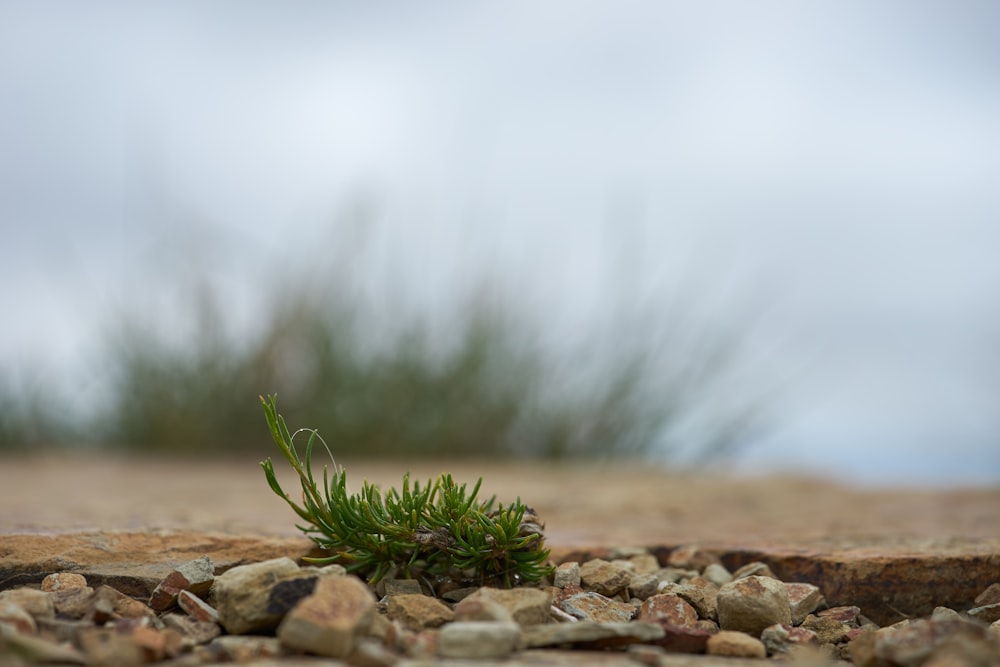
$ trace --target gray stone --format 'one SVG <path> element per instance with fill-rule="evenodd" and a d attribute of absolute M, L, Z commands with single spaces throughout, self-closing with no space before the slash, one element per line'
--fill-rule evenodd
<path fill-rule="evenodd" d="M 744 578 L 750 576 L 764 576 L 772 578 L 777 578 L 770 568 L 766 563 L 755 561 L 738 568 L 733 574 L 733 580 Z"/>
<path fill-rule="evenodd" d="M 437 639 L 437 651 L 439 656 L 447 658 L 468 658 L 472 659 L 505 658 L 518 648 L 521 637 L 521 629 L 518 624 L 510 622 L 462 621 L 448 624 L 439 631 Z"/>
<path fill-rule="evenodd" d="M 976 596 L 973 603 L 975 607 L 999 603 L 1000 603 L 1000 583 L 993 583 Z"/>
<path fill-rule="evenodd" d="M 658 592 L 660 582 L 655 573 L 643 572 L 633 572 L 630 577 L 629 583 L 627 589 L 630 596 L 640 600 L 644 600 L 654 595 Z"/>
<path fill-rule="evenodd" d="M 637 574 L 656 574 L 660 568 L 659 562 L 655 555 L 646 552 L 628 557 L 627 561 L 631 564 L 633 572 Z"/>
<path fill-rule="evenodd" d="M 391 596 L 408 594 L 419 595 L 423 593 L 420 582 L 414 579 L 392 579 L 384 582 L 385 595 Z"/>
<path fill-rule="evenodd" d="M 252 564 L 234 567 L 214 579 L 213 596 L 220 623 L 229 634 L 242 634 L 273 629 L 279 622 L 285 610 L 269 610 L 269 601 L 272 589 L 277 582 L 299 574 L 299 568 L 291 558 L 283 557 Z"/>
<path fill-rule="evenodd" d="M 698 571 L 674 567 L 666 567 L 658 570 L 656 573 L 657 578 L 663 583 L 670 584 L 680 583 L 695 577 L 699 576 Z"/>
<path fill-rule="evenodd" d="M 706 653 L 711 655 L 752 658 L 767 658 L 767 651 L 762 641 L 743 632 L 722 630 L 708 639 L 706 646 Z"/>
<path fill-rule="evenodd" d="M 817 586 L 806 583 L 784 583 L 788 595 L 792 621 L 792 625 L 800 625 L 807 616 L 818 608 L 824 600 L 822 593 Z"/>
<path fill-rule="evenodd" d="M 454 616 L 452 609 L 437 599 L 421 594 L 401 594 L 388 597 L 386 608 L 389 619 L 400 622 L 406 627 L 413 630 L 419 630 L 438 627 L 453 620 Z"/>
<path fill-rule="evenodd" d="M 553 576 L 553 585 L 558 588 L 564 588 L 571 585 L 576 586 L 581 585 L 580 570 L 580 564 L 576 561 L 563 563 L 557 566 Z"/>
<path fill-rule="evenodd" d="M 630 570 L 618 562 L 611 562 L 601 559 L 592 559 L 582 564 L 580 568 L 581 586 L 605 596 L 613 596 L 621 592 L 628 586 L 631 575 Z"/>
<path fill-rule="evenodd" d="M 610 646 L 649 642 L 662 638 L 664 634 L 663 628 L 657 624 L 642 622 L 616 623 L 597 623 L 586 621 L 575 623 L 569 623 L 531 626 L 523 629 L 523 644 L 527 647 L 535 647 L 569 645 L 593 645 Z"/>
<path fill-rule="evenodd" d="M 720 563 L 710 563 L 704 569 L 702 576 L 717 586 L 721 586 L 733 580 L 733 575 Z"/>
<path fill-rule="evenodd" d="M 80 619 L 87 615 L 91 610 L 97 594 L 92 587 L 87 586 L 78 588 L 62 588 L 51 593 L 55 611 L 58 617 L 70 619 Z"/>
<path fill-rule="evenodd" d="M 178 566 L 161 581 L 154 590 L 149 599 L 149 607 L 158 612 L 169 609 L 175 605 L 180 591 L 187 590 L 200 597 L 206 596 L 211 589 L 214 579 L 214 565 L 208 556 L 203 556 Z"/>
<path fill-rule="evenodd" d="M 67 664 L 83 664 L 87 662 L 87 657 L 81 652 L 74 648 L 63 643 L 56 643 L 42 638 L 22 634 L 7 626 L 0 624 L 0 663 L 6 664 L 5 659 L 10 658 L 13 665 L 24 664 L 52 663 Z"/>
<path fill-rule="evenodd" d="M 875 632 L 874 656 L 883 662 L 904 667 L 913 667 L 924 664 L 938 648 L 948 645 L 963 644 L 968 646 L 990 644 L 987 626 L 962 619 L 949 619 L 937 621 L 928 619 L 918 619 L 881 629 Z M 1000 644 L 993 647 L 994 655 L 1000 655 Z"/>
<path fill-rule="evenodd" d="M 783 583 L 769 577 L 752 575 L 726 584 L 719 589 L 717 599 L 718 620 L 721 629 L 744 632 L 758 638 L 764 629 L 775 624 L 791 624 L 791 613 L 787 591 Z"/>
<path fill-rule="evenodd" d="M 988 623 L 992 623 L 1000 619 L 1000 603 L 985 605 L 969 609 L 967 613 L 969 617 Z"/>
<path fill-rule="evenodd" d="M 499 604 L 509 612 L 514 621 L 523 627 L 548 623 L 552 599 L 547 591 L 531 588 L 500 589 L 484 587 L 464 599 L 469 600 L 487 599 Z"/>
<path fill-rule="evenodd" d="M 635 612 L 635 607 L 629 604 L 613 600 L 592 591 L 585 591 L 571 596 L 562 601 L 559 606 L 562 610 L 578 619 L 602 623 L 615 622 L 625 623 L 631 620 Z"/>
<path fill-rule="evenodd" d="M 353 667 L 391 667 L 402 660 L 402 656 L 391 650 L 379 641 L 368 637 L 362 637 L 356 641 L 354 648 L 346 660 Z M 279 667 L 291 667 L 282 663 Z"/>
<path fill-rule="evenodd" d="M 277 635 L 282 644 L 290 648 L 328 657 L 344 658 L 352 652 L 356 639 L 368 631 L 375 613 L 376 601 L 375 595 L 367 585 L 354 575 L 336 577 L 325 577 L 320 579 L 313 594 L 301 600 L 287 615 L 278 627 Z"/>

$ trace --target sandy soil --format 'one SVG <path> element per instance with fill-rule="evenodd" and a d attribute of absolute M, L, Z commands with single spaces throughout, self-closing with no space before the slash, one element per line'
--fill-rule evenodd
<path fill-rule="evenodd" d="M 945 545 L 950 542 L 1000 537 L 1000 488 L 941 490 L 903 489 L 870 490 L 850 488 L 816 480 L 789 478 L 749 479 L 699 473 L 680 473 L 649 467 L 566 464 L 420 463 L 345 461 L 350 485 L 357 490 L 364 478 L 385 486 L 398 485 L 405 470 L 424 480 L 446 470 L 471 485 L 481 474 L 484 492 L 507 502 L 519 496 L 542 516 L 550 544 L 564 546 L 610 544 L 695 544 L 726 546 L 880 544 L 897 540 Z M 0 459 L 0 533 L 180 529 L 268 535 L 296 535 L 293 512 L 271 493 L 255 460 L 191 462 L 100 458 L 44 458 Z M 298 487 L 285 468 L 280 475 L 290 493 Z"/>

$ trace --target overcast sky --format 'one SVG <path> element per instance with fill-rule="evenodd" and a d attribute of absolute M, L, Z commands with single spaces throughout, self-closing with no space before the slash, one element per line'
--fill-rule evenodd
<path fill-rule="evenodd" d="M 202 239 L 201 261 L 210 263 L 232 290 L 233 308 L 252 313 L 251 289 L 269 266 L 330 242 L 351 206 L 365 201 L 374 208 L 365 265 L 388 283 L 406 285 L 411 301 L 429 309 L 454 295 L 455 278 L 481 272 L 522 293 L 535 309 L 559 304 L 567 322 L 606 317 L 609 299 L 655 310 L 682 281 L 691 302 L 722 303 L 745 296 L 763 309 L 753 346 L 781 341 L 770 370 L 797 378 L 777 403 L 777 429 L 743 454 L 747 470 L 780 465 L 869 482 L 1000 482 L 1000 5 L 994 2 L 733 2 L 330 2 L 0 2 L 0 308 L 0 370 L 39 364 L 50 375 L 72 377 L 84 364 L 110 308 L 146 298 L 182 276 L 177 239 Z"/>

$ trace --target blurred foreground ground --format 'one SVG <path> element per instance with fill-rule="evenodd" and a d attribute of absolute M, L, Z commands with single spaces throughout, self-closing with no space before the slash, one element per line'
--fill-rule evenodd
<path fill-rule="evenodd" d="M 359 489 L 364 478 L 385 486 L 398 486 L 406 469 L 422 481 L 446 471 L 471 485 L 482 475 L 484 497 L 494 493 L 505 503 L 519 496 L 542 516 L 551 546 L 686 544 L 727 547 L 888 545 L 895 541 L 945 546 L 951 541 L 994 541 L 1000 534 L 1000 488 L 960 489 L 858 489 L 802 478 L 738 478 L 706 473 L 676 473 L 654 467 L 537 463 L 456 463 L 344 461 L 350 488 Z M 258 535 L 297 535 L 294 513 L 270 491 L 256 460 L 209 461 L 139 460 L 103 456 L 0 459 L 0 533 L 54 533 L 88 530 L 119 531 L 189 530 Z M 298 486 L 287 467 L 279 467 L 279 475 L 292 497 L 298 496 Z"/>

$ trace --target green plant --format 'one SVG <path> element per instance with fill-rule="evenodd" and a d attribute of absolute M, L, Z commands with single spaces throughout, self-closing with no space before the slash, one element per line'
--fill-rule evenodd
<path fill-rule="evenodd" d="M 482 477 L 469 493 L 465 484 L 458 485 L 449 474 L 443 474 L 434 482 L 410 484 L 409 475 L 404 475 L 401 492 L 391 487 L 384 495 L 378 487 L 365 481 L 360 494 L 349 494 L 344 470 L 334 462 L 332 468 L 324 465 L 321 487 L 312 470 L 311 460 L 315 443 L 326 444 L 315 429 L 300 429 L 290 434 L 273 396 L 260 398 L 273 441 L 298 475 L 302 490 L 302 505 L 296 504 L 280 486 L 270 457 L 261 463 L 270 488 L 285 501 L 306 524 L 297 526 L 323 549 L 334 552 L 328 557 L 312 560 L 318 563 L 344 561 L 349 569 L 375 582 L 388 575 L 407 578 L 423 574 L 476 579 L 481 583 L 502 584 L 509 587 L 517 583 L 536 581 L 551 572 L 540 524 L 532 511 L 518 500 L 508 505 L 497 505 L 495 495 L 485 502 L 477 499 Z M 308 434 L 303 458 L 299 456 L 294 440 L 298 434 Z"/>

